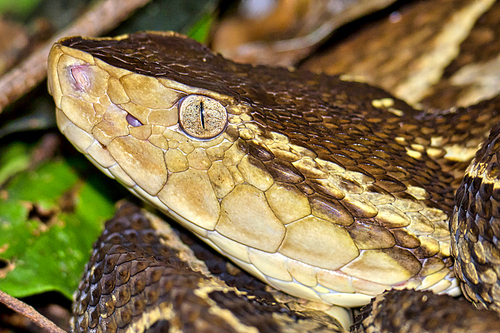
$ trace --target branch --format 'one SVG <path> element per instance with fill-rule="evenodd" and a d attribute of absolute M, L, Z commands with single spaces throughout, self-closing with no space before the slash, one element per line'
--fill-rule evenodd
<path fill-rule="evenodd" d="M 29 319 L 38 326 L 44 329 L 50 333 L 65 333 L 65 331 L 58 327 L 51 321 L 42 315 L 38 312 L 32 307 L 21 301 L 7 294 L 0 290 L 0 303 L 2 303 L 11 309 Z"/>
<path fill-rule="evenodd" d="M 38 84 L 46 77 L 47 67 L 47 60 L 50 49 L 53 44 L 62 37 L 79 35 L 90 36 L 97 36 L 115 27 L 137 9 L 143 6 L 151 0 L 103 0 L 83 15 L 72 25 L 54 36 L 34 52 L 25 60 L 15 68 L 10 71 L 0 79 L 0 113 L 8 105 L 18 99 Z"/>

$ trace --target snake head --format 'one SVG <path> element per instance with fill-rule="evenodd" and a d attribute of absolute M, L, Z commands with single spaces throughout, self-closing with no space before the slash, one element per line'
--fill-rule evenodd
<path fill-rule="evenodd" d="M 178 62 L 171 60 L 171 68 L 151 68 L 160 66 L 156 47 L 148 51 L 134 48 L 140 42 L 124 36 L 117 39 L 88 39 L 73 37 L 63 39 L 53 46 L 49 58 L 48 86 L 56 105 L 57 122 L 60 129 L 78 150 L 82 152 L 98 167 L 110 177 L 116 178 L 135 194 L 151 202 L 164 210 L 207 228 L 213 228 L 219 215 L 219 205 L 217 194 L 213 191 L 210 177 L 223 178 L 217 171 L 207 172 L 217 159 L 221 159 L 221 153 L 231 147 L 237 138 L 235 124 L 240 122 L 241 107 L 233 106 L 241 100 L 237 94 L 215 82 L 215 78 L 192 74 L 185 80 L 186 74 Z M 148 34 L 148 40 L 156 39 L 164 47 L 183 49 L 202 64 L 211 58 L 220 61 L 219 57 L 200 44 L 175 33 L 165 33 L 160 35 Z M 197 191 L 185 189 L 183 184 L 199 184 Z M 178 194 L 184 191 L 195 192 L 184 197 L 195 199 L 183 199 Z M 145 34 L 132 37 L 145 39 Z M 170 186 L 165 186 L 170 177 Z"/>

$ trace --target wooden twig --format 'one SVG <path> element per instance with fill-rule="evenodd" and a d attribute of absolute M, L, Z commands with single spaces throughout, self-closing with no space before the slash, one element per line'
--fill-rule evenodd
<path fill-rule="evenodd" d="M 65 331 L 57 326 L 51 321 L 39 313 L 34 308 L 23 302 L 1 291 L 0 292 L 0 302 L 8 307 L 14 311 L 24 316 L 29 319 L 34 323 L 41 328 L 50 333 L 65 333 Z"/>
<path fill-rule="evenodd" d="M 25 60 L 16 67 L 4 75 L 0 80 L 0 114 L 6 106 L 15 101 L 29 91 L 46 77 L 47 65 L 47 58 L 52 44 L 61 38 L 67 36 L 81 35 L 88 36 L 97 36 L 115 27 L 137 9 L 143 6 L 151 0 L 103 0 L 83 15 L 71 26 L 57 34 L 34 52 Z"/>

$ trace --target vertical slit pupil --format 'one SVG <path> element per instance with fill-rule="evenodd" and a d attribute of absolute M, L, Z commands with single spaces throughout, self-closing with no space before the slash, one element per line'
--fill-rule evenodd
<path fill-rule="evenodd" d="M 205 129 L 205 121 L 204 110 L 203 101 L 200 101 L 200 117 L 202 128 Z"/>

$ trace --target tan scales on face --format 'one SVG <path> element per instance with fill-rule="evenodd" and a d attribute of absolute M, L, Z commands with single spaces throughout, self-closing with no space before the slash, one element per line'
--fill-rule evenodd
<path fill-rule="evenodd" d="M 119 40 L 68 38 L 55 45 L 50 56 L 49 86 L 56 102 L 58 125 L 71 142 L 105 173 L 117 179 L 133 193 L 157 206 L 249 272 L 285 292 L 312 300 L 347 306 L 366 304 L 372 296 L 392 287 L 411 287 L 456 293 L 458 289 L 450 271 L 448 218 L 453 202 L 453 188 L 449 185 L 451 176 L 442 171 L 440 163 L 446 151 L 440 146 L 432 144 L 432 137 L 440 133 L 433 121 L 382 91 L 362 84 L 307 72 L 236 64 L 214 54 L 204 46 L 174 33 L 148 35 L 136 34 Z"/>

